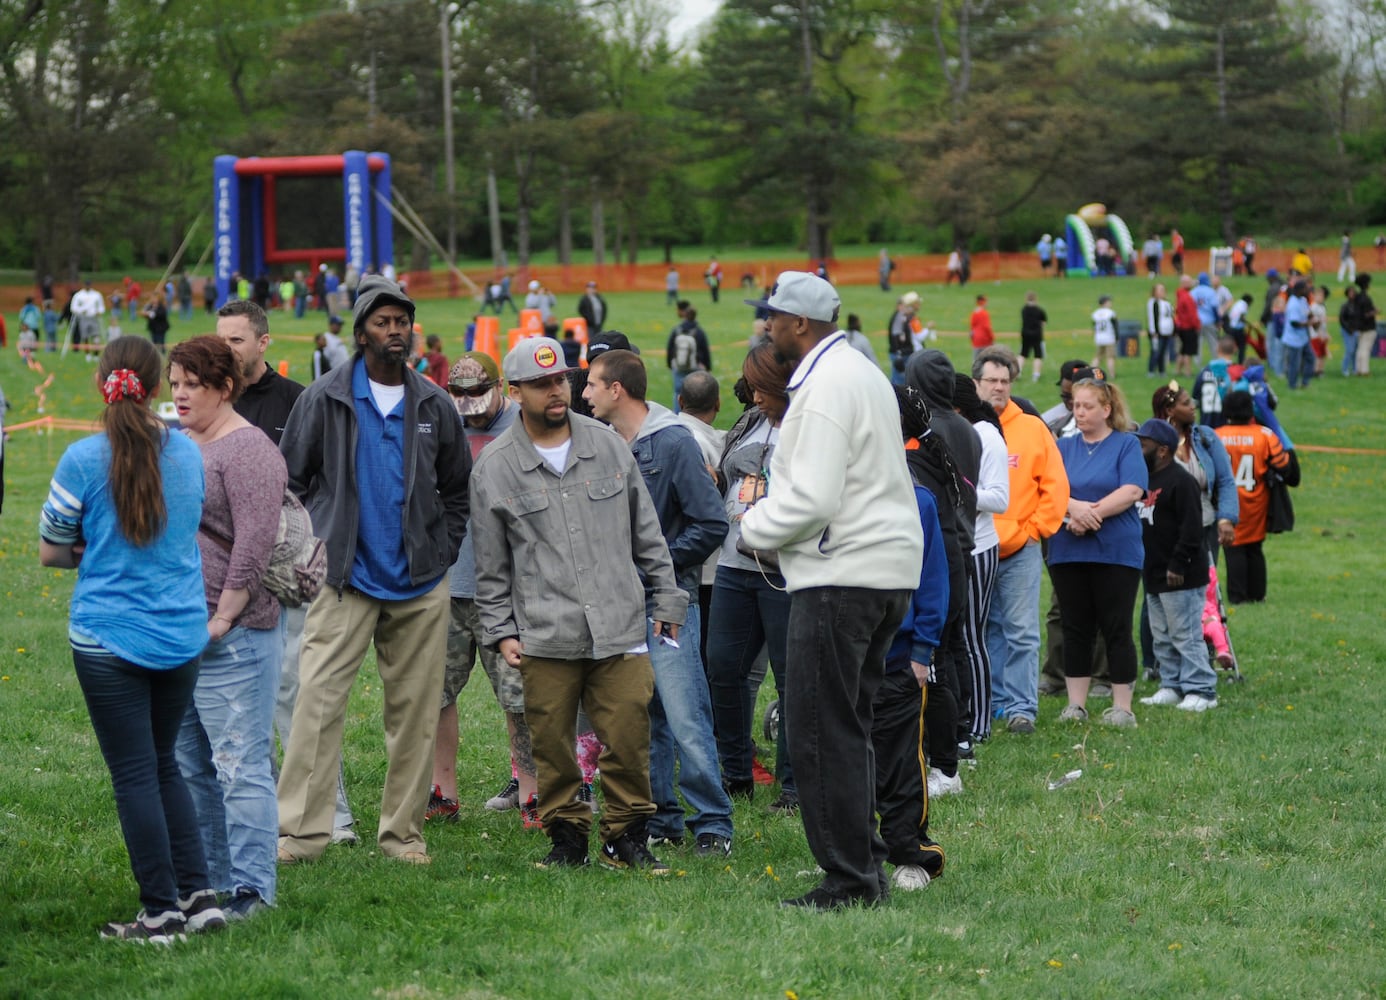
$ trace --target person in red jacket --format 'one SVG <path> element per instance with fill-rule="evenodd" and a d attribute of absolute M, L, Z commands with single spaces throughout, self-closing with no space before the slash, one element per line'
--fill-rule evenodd
<path fill-rule="evenodd" d="M 995 341 L 994 334 L 989 313 L 986 307 L 987 301 L 986 296 L 980 295 L 976 297 L 976 306 L 971 315 L 970 321 L 971 341 L 974 359 L 984 349 L 993 345 Z"/>
<path fill-rule="evenodd" d="M 1190 292 L 1194 282 L 1192 276 L 1182 275 L 1179 282 L 1174 313 L 1175 335 L 1178 347 L 1178 355 L 1176 363 L 1176 374 L 1189 376 L 1193 374 L 1193 358 L 1198 354 L 1200 325 L 1197 305 Z"/>

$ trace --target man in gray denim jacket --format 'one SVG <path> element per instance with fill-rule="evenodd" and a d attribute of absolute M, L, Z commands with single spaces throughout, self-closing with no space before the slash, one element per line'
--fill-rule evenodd
<path fill-rule="evenodd" d="M 575 719 L 581 702 L 606 750 L 602 758 L 601 861 L 614 868 L 644 868 L 661 875 L 669 870 L 647 850 L 645 824 L 655 810 L 650 794 L 648 705 L 654 689 L 646 640 L 646 578 L 656 641 L 677 643 L 688 597 L 678 585 L 658 518 L 628 445 L 602 423 L 569 412 L 571 393 L 562 347 L 552 338 L 528 338 L 505 356 L 503 371 L 522 417 L 480 455 L 471 478 L 473 535 L 477 567 L 476 600 L 484 635 L 522 675 L 537 772 L 541 818 L 553 848 L 539 867 L 585 864 L 592 813 L 577 797 L 582 781 L 574 750 Z"/>

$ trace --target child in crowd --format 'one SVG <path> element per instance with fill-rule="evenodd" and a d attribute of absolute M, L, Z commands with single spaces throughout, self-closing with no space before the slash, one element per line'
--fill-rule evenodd
<path fill-rule="evenodd" d="M 1115 371 L 1118 322 L 1117 313 L 1111 308 L 1112 296 L 1102 295 L 1099 299 L 1098 308 L 1091 315 L 1093 324 L 1095 351 L 1092 367 L 1111 372 Z"/>

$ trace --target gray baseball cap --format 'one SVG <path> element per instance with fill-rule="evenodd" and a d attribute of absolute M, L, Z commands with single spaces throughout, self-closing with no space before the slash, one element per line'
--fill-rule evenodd
<path fill-rule="evenodd" d="M 526 382 L 558 374 L 564 374 L 575 369 L 567 365 L 563 349 L 558 341 L 549 337 L 533 337 L 520 340 L 516 347 L 506 354 L 502 366 L 505 379 L 511 383 Z"/>

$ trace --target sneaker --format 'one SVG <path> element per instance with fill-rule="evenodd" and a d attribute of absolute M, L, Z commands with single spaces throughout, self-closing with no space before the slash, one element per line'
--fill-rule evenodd
<path fill-rule="evenodd" d="M 1151 666 L 1144 669 L 1144 679 L 1147 681 L 1158 682 L 1160 679 L 1160 674 L 1157 667 Z"/>
<path fill-rule="evenodd" d="M 1047 696 L 1051 696 L 1058 695 L 1066 691 L 1066 684 L 1062 681 L 1045 676 L 1041 676 L 1038 685 L 1038 691 L 1040 695 Z"/>
<path fill-rule="evenodd" d="M 630 869 L 645 870 L 654 875 L 660 876 L 669 874 L 670 866 L 656 858 L 648 848 L 643 824 L 636 824 L 634 828 L 628 828 L 622 834 L 603 844 L 600 856 L 601 862 L 611 868 L 621 870 Z"/>
<path fill-rule="evenodd" d="M 435 784 L 432 788 L 425 815 L 425 820 L 429 821 L 440 818 L 446 822 L 457 822 L 460 818 L 460 806 L 456 800 L 442 796 L 440 786 Z"/>
<path fill-rule="evenodd" d="M 790 815 L 797 814 L 799 810 L 799 800 L 796 792 L 784 790 L 769 807 L 770 811 L 783 815 Z"/>
<path fill-rule="evenodd" d="M 1137 728 L 1137 720 L 1132 712 L 1113 706 L 1104 710 L 1101 719 L 1104 724 L 1118 728 Z"/>
<path fill-rule="evenodd" d="M 593 784 L 584 782 L 580 787 L 576 797 L 578 802 L 588 805 L 592 812 L 595 814 L 599 811 L 599 807 L 594 795 Z"/>
<path fill-rule="evenodd" d="M 791 909 L 807 909 L 828 912 L 859 906 L 869 907 L 877 905 L 877 900 L 859 896 L 838 895 L 820 886 L 797 898 L 782 900 L 781 907 Z"/>
<path fill-rule="evenodd" d="M 540 818 L 537 798 L 537 794 L 533 794 L 520 808 L 523 829 L 543 829 L 543 824 Z"/>
<path fill-rule="evenodd" d="M 731 799 L 742 799 L 747 802 L 753 801 L 755 783 L 754 779 L 732 779 L 723 781 L 724 790 Z"/>
<path fill-rule="evenodd" d="M 1141 699 L 1141 704 L 1159 706 L 1178 705 L 1181 700 L 1181 696 L 1172 689 L 1162 687 L 1153 695 Z"/>
<path fill-rule="evenodd" d="M 333 844 L 349 846 L 356 846 L 359 842 L 359 837 L 351 826 L 336 827 L 331 834 L 330 842 Z"/>
<path fill-rule="evenodd" d="M 485 802 L 485 809 L 501 812 L 518 808 L 520 804 L 519 795 L 519 783 L 517 778 L 512 777 L 504 788 Z"/>
<path fill-rule="evenodd" d="M 937 768 L 930 767 L 928 773 L 927 782 L 929 798 L 947 795 L 954 795 L 963 793 L 963 785 L 960 775 L 956 774 L 950 777 Z"/>
<path fill-rule="evenodd" d="M 1200 713 L 1219 706 L 1216 698 L 1209 698 L 1194 694 L 1188 694 L 1175 706 L 1182 710 Z"/>
<path fill-rule="evenodd" d="M 957 755 L 959 763 L 975 768 L 978 762 L 974 744 L 970 743 L 960 743 Z"/>
<path fill-rule="evenodd" d="M 758 758 L 754 758 L 752 768 L 752 777 L 753 783 L 764 786 L 773 785 L 775 782 L 775 776 L 763 766 Z"/>
<path fill-rule="evenodd" d="M 586 845 L 586 835 L 570 823 L 563 820 L 554 820 L 546 831 L 551 839 L 551 851 L 541 860 L 534 863 L 537 868 L 546 870 L 564 867 L 585 867 L 589 862 Z"/>
<path fill-rule="evenodd" d="M 156 944 L 168 946 L 176 942 L 186 940 L 186 922 L 181 912 L 177 910 L 168 911 L 152 916 L 141 910 L 133 921 L 128 923 L 112 922 L 105 925 L 100 931 L 100 938 L 131 941 L 142 944 Z"/>
<path fill-rule="evenodd" d="M 225 911 L 227 919 L 231 921 L 242 921 L 270 908 L 257 891 L 249 889 L 240 889 L 226 904 Z"/>
<path fill-rule="evenodd" d="M 683 836 L 681 834 L 673 836 L 651 836 L 647 838 L 647 846 L 652 849 L 659 848 L 673 848 L 678 849 L 684 846 Z"/>
<path fill-rule="evenodd" d="M 702 856 L 716 856 L 725 857 L 730 856 L 732 848 L 731 838 L 720 835 L 709 833 L 698 834 L 696 839 L 695 854 Z"/>
<path fill-rule="evenodd" d="M 1097 682 L 1091 684 L 1089 689 L 1088 696 L 1094 698 L 1099 698 L 1104 699 L 1112 697 L 1112 688 L 1108 683 Z"/>
<path fill-rule="evenodd" d="M 180 897 L 177 902 L 178 908 L 185 920 L 186 930 L 190 933 L 219 930 L 225 928 L 227 924 L 226 915 L 220 906 L 215 890 L 208 888 L 193 893 L 185 899 Z"/>
<path fill-rule="evenodd" d="M 1012 715 L 1007 722 L 1007 731 L 1013 734 L 1022 735 L 1030 735 L 1035 733 L 1035 726 L 1033 720 L 1020 715 Z"/>
<path fill-rule="evenodd" d="M 913 891 L 926 888 L 931 881 L 931 878 L 926 870 L 920 865 L 907 864 L 896 866 L 891 876 L 891 884 L 896 888 L 906 891 Z"/>
<path fill-rule="evenodd" d="M 1069 703 L 1061 712 L 1058 717 L 1058 721 L 1063 722 L 1071 722 L 1086 723 L 1088 720 L 1088 714 L 1085 707 Z"/>

